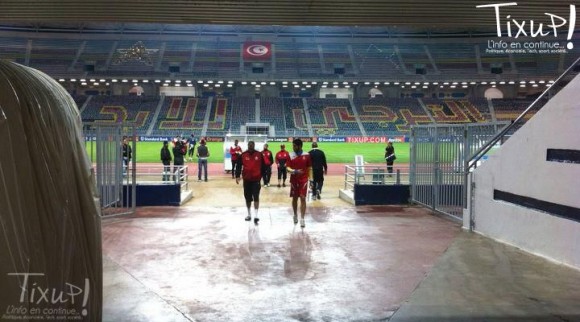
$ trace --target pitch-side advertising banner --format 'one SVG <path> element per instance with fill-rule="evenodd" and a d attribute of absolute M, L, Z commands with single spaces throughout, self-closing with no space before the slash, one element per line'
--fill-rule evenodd
<path fill-rule="evenodd" d="M 346 140 L 347 143 L 377 143 L 398 142 L 405 142 L 405 136 L 385 137 L 372 136 L 369 136 L 365 137 L 347 137 Z"/>

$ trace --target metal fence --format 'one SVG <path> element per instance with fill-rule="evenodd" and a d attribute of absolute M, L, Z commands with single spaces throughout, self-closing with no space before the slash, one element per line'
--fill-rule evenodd
<path fill-rule="evenodd" d="M 133 138 L 136 136 L 135 127 L 131 125 L 111 124 L 85 123 L 83 128 L 86 141 L 87 152 L 93 163 L 96 175 L 97 192 L 99 190 L 102 213 L 105 216 L 127 214 L 135 212 L 136 196 L 135 148 L 135 141 L 130 139 L 128 143 L 131 147 L 133 156 L 130 161 L 130 164 L 125 165 L 122 153 L 122 142 L 124 137 Z"/>
<path fill-rule="evenodd" d="M 131 165 L 128 171 L 135 171 L 136 180 L 140 184 L 180 184 L 180 191 L 184 192 L 190 190 L 189 183 L 189 176 L 190 166 L 186 165 L 182 166 L 168 166 L 166 167 L 160 164 L 137 164 L 137 166 L 134 170 Z"/>
<path fill-rule="evenodd" d="M 412 127 L 410 139 L 411 143 L 411 163 L 410 167 L 411 201 L 429 207 L 435 211 L 446 214 L 458 219 L 463 217 L 463 209 L 466 205 L 467 177 L 465 170 L 472 155 L 485 144 L 508 123 L 496 123 L 457 125 L 421 125 Z M 488 152 L 493 153 L 494 149 Z"/>
<path fill-rule="evenodd" d="M 386 166 L 366 165 L 345 165 L 344 176 L 344 190 L 354 190 L 354 185 L 366 185 L 377 184 L 388 185 L 409 184 L 409 168 L 405 166 L 395 166 L 393 173 L 388 173 Z"/>

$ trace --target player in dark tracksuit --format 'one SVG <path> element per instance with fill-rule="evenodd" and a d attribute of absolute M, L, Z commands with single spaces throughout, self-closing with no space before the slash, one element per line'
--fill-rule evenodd
<path fill-rule="evenodd" d="M 128 138 L 127 137 L 123 137 L 122 146 L 123 167 L 123 175 L 125 176 L 127 173 L 128 166 L 131 160 L 132 156 L 132 150 L 131 146 L 128 142 Z"/>
<path fill-rule="evenodd" d="M 247 221 L 251 221 L 251 203 L 254 202 L 254 207 L 255 211 L 254 218 L 254 223 L 258 224 L 259 219 L 258 215 L 259 205 L 259 198 L 261 187 L 261 180 L 263 176 L 265 166 L 264 162 L 264 158 L 261 152 L 255 150 L 255 141 L 249 141 L 247 151 L 243 152 L 237 160 L 235 171 L 236 184 L 239 184 L 241 174 L 243 182 L 244 195 L 248 214 L 245 219 Z"/>
<path fill-rule="evenodd" d="M 313 198 L 321 199 L 320 195 L 323 187 L 324 177 L 327 173 L 327 164 L 325 155 L 323 151 L 318 149 L 318 145 L 317 142 L 312 142 L 312 150 L 308 152 L 310 156 L 312 164 L 313 176 L 313 183 L 312 188 Z"/>
<path fill-rule="evenodd" d="M 186 153 L 186 147 L 184 143 L 180 140 L 179 140 L 177 141 L 176 141 L 174 146 L 172 150 L 173 154 L 174 165 L 173 168 L 173 179 L 174 181 L 178 180 L 183 181 L 184 178 L 181 178 L 184 164 L 184 157 Z M 176 177 L 176 172 L 178 176 L 178 178 L 176 178 Z"/>
<path fill-rule="evenodd" d="M 170 171 L 171 173 L 170 167 L 172 159 L 171 154 L 168 147 L 168 141 L 163 141 L 163 146 L 160 152 L 160 159 L 162 162 L 163 166 L 163 170 L 162 181 L 169 181 L 170 179 Z"/>
<path fill-rule="evenodd" d="M 392 142 L 388 142 L 386 147 L 385 150 L 385 158 L 387 166 L 387 170 L 389 174 L 388 176 L 391 177 L 393 173 L 393 167 L 394 161 L 396 158 L 395 154 L 395 150 L 392 144 Z"/>

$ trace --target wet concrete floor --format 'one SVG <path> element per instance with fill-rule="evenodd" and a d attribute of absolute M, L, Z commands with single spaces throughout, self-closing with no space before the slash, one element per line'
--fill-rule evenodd
<path fill-rule="evenodd" d="M 217 175 L 208 182 L 191 182 L 194 199 L 182 207 L 142 207 L 134 215 L 103 219 L 104 282 L 104 321 L 512 321 L 580 321 L 580 272 L 548 261 L 478 235 L 462 231 L 458 224 L 432 214 L 424 208 L 392 206 L 355 207 L 338 199 L 338 190 L 342 184 L 342 176 L 328 177 L 322 199 L 308 203 L 306 228 L 293 225 L 288 188 L 262 187 L 259 225 L 245 222 L 246 211 L 241 187 L 227 175 Z"/>

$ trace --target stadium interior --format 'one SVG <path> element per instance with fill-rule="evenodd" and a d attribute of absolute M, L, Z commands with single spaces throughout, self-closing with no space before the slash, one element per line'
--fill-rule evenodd
<path fill-rule="evenodd" d="M 56 31 L 53 26 L 23 26 L 5 26 L 0 38 L 2 58 L 41 70 L 59 81 L 73 96 L 82 112 L 82 119 L 88 122 L 136 122 L 139 135 L 174 135 L 192 130 L 203 136 L 222 136 L 228 133 L 239 133 L 245 123 L 270 123 L 272 136 L 357 135 L 363 136 L 377 134 L 400 135 L 416 124 L 485 122 L 513 120 L 572 63 L 577 51 L 576 47 L 565 54 L 485 54 L 489 39 L 494 37 L 493 32 L 465 33 L 463 37 L 443 33 L 436 36 L 425 33 L 407 39 L 405 33 L 395 34 L 387 28 L 367 27 L 278 27 L 274 32 L 263 26 L 240 26 L 233 35 L 229 27 L 206 25 L 201 33 L 195 29 L 165 30 L 161 33 L 147 30 L 128 30 L 137 26 L 127 25 L 122 32 L 94 25 L 91 30 L 66 28 Z M 271 51 L 267 58 L 240 55 L 241 48 L 258 40 Z M 185 113 L 170 113 L 173 107 Z"/>
<path fill-rule="evenodd" d="M 303 1 L 92 1 L 0 1 L 0 58 L 44 72 L 60 84 L 76 103 L 83 123 L 97 126 L 130 126 L 134 137 L 164 140 L 191 134 L 216 141 L 228 136 L 264 134 L 271 139 L 294 138 L 386 137 L 418 142 L 417 126 L 444 127 L 446 142 L 468 137 L 468 128 L 507 123 L 510 138 L 496 157 L 481 154 L 475 161 L 486 160 L 479 170 L 465 150 L 454 149 L 453 155 L 463 155 L 425 175 L 450 195 L 456 194 L 462 202 L 452 206 L 461 214 L 449 217 L 437 209 L 438 191 L 424 203 L 350 205 L 338 197 L 350 174 L 342 163 L 339 175 L 329 175 L 323 200 L 309 202 L 307 229 L 292 228 L 289 190 L 263 187 L 260 225 L 246 224 L 241 187 L 214 166 L 208 182 L 195 182 L 193 166 L 187 184 L 176 182 L 189 191 L 190 200 L 178 207 L 139 207 L 128 215 L 102 217 L 103 285 L 102 315 L 84 317 L 89 321 L 423 321 L 580 321 L 580 204 L 577 200 L 578 150 L 578 110 L 580 39 L 573 2 L 532 0 L 495 6 L 481 1 Z M 422 180 L 420 166 L 395 164 L 406 171 L 406 180 Z M 370 197 L 388 200 L 379 184 L 365 185 Z M 561 162 L 552 162 L 545 150 L 568 152 Z M 487 138 L 497 136 L 498 147 L 505 136 L 495 126 Z M 398 178 L 386 183 L 391 194 L 400 183 Z M 473 152 L 489 142 L 472 142 Z M 15 304 L 0 296 L 0 304 Z M 443 177 L 446 165 L 452 177 Z M 416 151 L 411 160 L 421 160 Z"/>

